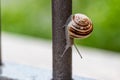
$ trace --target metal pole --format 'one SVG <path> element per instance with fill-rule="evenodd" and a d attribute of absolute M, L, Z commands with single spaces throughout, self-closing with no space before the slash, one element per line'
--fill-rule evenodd
<path fill-rule="evenodd" d="M 2 65 L 2 61 L 1 50 L 1 16 L 0 18 L 0 67 Z M 1 14 L 1 8 L 0 10 L 0 16 Z"/>
<path fill-rule="evenodd" d="M 1 33 L 0 35 L 0 67 L 2 65 L 2 61 L 1 50 Z"/>
<path fill-rule="evenodd" d="M 1 56 L 1 29 L 0 29 L 0 67 L 2 65 L 2 56 Z M 0 22 L 1 23 L 1 22 Z M 1 27 L 0 27 L 1 28 Z"/>
<path fill-rule="evenodd" d="M 2 61 L 1 50 L 1 33 L 0 35 L 0 67 L 2 65 Z"/>
<path fill-rule="evenodd" d="M 72 0 L 52 0 L 52 34 L 53 38 L 52 36 L 53 42 L 53 80 L 72 80 L 72 52 L 71 54 L 72 50 L 70 47 L 68 50 L 64 56 L 65 57 L 61 57 L 62 54 L 65 48 L 66 43 L 65 39 L 66 41 L 65 36 L 65 28 L 64 30 L 63 26 L 68 18 L 72 13 Z"/>

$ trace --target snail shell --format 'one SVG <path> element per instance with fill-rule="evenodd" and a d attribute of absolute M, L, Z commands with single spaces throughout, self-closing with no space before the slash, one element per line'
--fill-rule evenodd
<path fill-rule="evenodd" d="M 74 14 L 76 15 L 71 15 L 66 22 L 64 26 L 65 27 L 66 41 L 66 46 L 64 50 L 62 55 L 61 56 L 62 58 L 65 53 L 69 48 L 70 47 L 72 47 L 73 43 L 80 56 L 82 59 L 82 57 L 79 51 L 75 45 L 74 42 L 74 38 L 83 38 L 88 37 L 93 30 L 93 27 L 92 22 L 86 15 L 82 14 Z"/>
<path fill-rule="evenodd" d="M 82 14 L 76 14 L 71 17 L 71 21 L 68 25 L 68 33 L 71 38 L 83 38 L 88 37 L 91 32 L 93 31 L 93 27 L 92 22 L 86 15 Z"/>

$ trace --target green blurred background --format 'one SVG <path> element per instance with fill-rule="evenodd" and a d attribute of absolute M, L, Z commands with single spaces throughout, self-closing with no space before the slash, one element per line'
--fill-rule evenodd
<path fill-rule="evenodd" d="M 22 34 L 40 38 L 47 39 L 51 40 L 52 36 L 51 22 L 51 0 L 1 0 L 1 8 L 2 26 L 2 31 L 11 32 L 19 34 Z M 77 43 L 81 45 L 99 48 L 105 49 L 113 51 L 120 52 L 120 19 L 119 21 L 120 15 L 120 1 L 118 0 L 73 0 L 73 14 L 76 13 L 83 13 L 87 15 L 92 19 L 94 26 L 94 30 L 92 34 L 89 38 L 80 40 L 76 40 L 76 44 Z M 61 7 L 62 9 L 62 6 Z"/>

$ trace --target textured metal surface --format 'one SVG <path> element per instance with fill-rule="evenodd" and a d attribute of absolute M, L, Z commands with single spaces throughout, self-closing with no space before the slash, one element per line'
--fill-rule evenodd
<path fill-rule="evenodd" d="M 0 76 L 0 80 L 17 80 L 15 79 L 8 78 L 6 77 Z"/>
<path fill-rule="evenodd" d="M 1 52 L 1 16 L 0 18 L 0 65 L 2 65 L 2 61 Z M 0 16 L 1 14 L 1 9 L 0 11 Z"/>
<path fill-rule="evenodd" d="M 2 67 L 0 67 L 0 70 L 3 70 L 1 71 L 2 73 L 0 75 L 0 80 L 5 80 L 3 79 L 8 80 L 51 80 L 52 78 L 52 74 L 51 70 L 44 69 L 32 67 L 24 65 L 18 64 L 8 62 L 3 64 L 5 65 Z M 91 79 L 83 77 L 73 76 L 74 80 L 93 80 L 95 79 Z"/>
<path fill-rule="evenodd" d="M 65 38 L 65 29 L 62 27 L 64 26 L 66 21 L 71 14 L 72 12 L 72 0 L 52 0 L 52 31 L 53 31 L 52 35 L 53 39 L 52 37 L 53 41 L 53 80 L 72 80 L 72 56 L 71 52 L 72 50 L 70 47 L 68 50 L 64 56 L 65 57 L 61 57 L 62 54 L 65 48 L 66 43 Z"/>

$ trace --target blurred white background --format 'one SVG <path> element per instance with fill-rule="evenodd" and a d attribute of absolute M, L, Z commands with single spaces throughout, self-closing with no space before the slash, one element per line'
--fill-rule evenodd
<path fill-rule="evenodd" d="M 52 46 L 51 41 L 41 40 L 43 39 L 34 38 L 26 36 L 17 35 L 9 33 L 4 33 L 3 31 L 2 36 L 2 51 L 3 61 L 7 61 L 20 64 L 26 65 L 38 68 L 42 68 L 52 70 Z M 80 76 L 93 78 L 97 80 L 120 80 L 120 55 L 116 53 L 108 51 L 93 48 L 83 47 L 82 47 L 80 45 L 79 49 L 83 57 L 83 59 L 81 59 L 74 48 L 73 49 L 73 74 L 76 75 Z"/>

